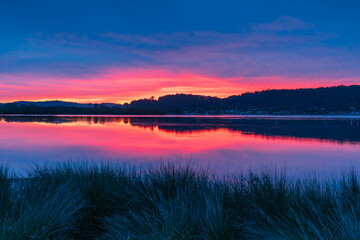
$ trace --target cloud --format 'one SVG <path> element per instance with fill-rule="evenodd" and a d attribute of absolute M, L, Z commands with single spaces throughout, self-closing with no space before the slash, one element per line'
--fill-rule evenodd
<path fill-rule="evenodd" d="M 280 16 L 275 20 L 271 22 L 267 23 L 264 23 L 253 26 L 253 30 L 260 31 L 272 31 L 277 32 L 286 31 L 290 32 L 296 30 L 305 30 L 313 27 L 314 26 L 305 22 L 300 19 L 289 16 Z"/>
<path fill-rule="evenodd" d="M 316 45 L 323 49 L 327 47 L 321 43 L 334 36 L 327 34 L 286 34 L 255 32 L 230 33 L 207 31 L 194 31 L 190 32 L 163 33 L 144 35 L 136 35 L 113 33 L 95 33 L 84 35 L 73 33 L 59 33 L 51 35 L 39 34 L 27 40 L 28 48 L 0 56 L 0 72 L 37 71 L 45 71 L 56 74 L 66 74 L 79 76 L 94 73 L 107 67 L 155 67 L 168 68 L 173 71 L 185 69 L 189 71 L 215 77 L 227 77 L 256 75 L 260 76 L 282 72 L 283 70 L 276 66 L 278 60 L 289 64 L 289 58 L 295 58 L 293 64 L 298 58 L 303 61 L 322 60 L 320 55 L 317 57 L 312 46 Z M 296 70 L 289 65 L 289 73 Z"/>
<path fill-rule="evenodd" d="M 81 78 L 60 76 L 32 74 L 0 74 L 0 102 L 20 100 L 53 99 L 62 99 L 72 101 L 76 100 L 82 102 L 122 102 L 152 96 L 158 97 L 165 94 L 179 93 L 208 94 L 212 95 L 225 96 L 238 93 L 233 84 L 221 79 L 211 78 L 186 72 L 171 72 L 165 69 L 128 69 L 115 68 L 113 69 L 104 69 L 101 74 L 96 74 L 85 78 Z"/>
<path fill-rule="evenodd" d="M 188 72 L 170 71 L 167 69 L 155 68 L 115 68 L 111 69 L 107 68 L 100 73 L 81 78 L 77 77 L 57 76 L 46 74 L 41 75 L 37 73 L 33 74 L 0 74 L 0 102 L 8 102 L 22 100 L 47 100 L 60 99 L 68 101 L 89 102 L 128 102 L 135 99 L 144 98 L 148 98 L 152 96 L 158 97 L 164 95 L 178 93 L 197 94 L 224 97 L 231 95 L 236 95 L 244 92 L 253 91 L 271 88 L 288 88 L 311 87 L 318 87 L 326 85 L 347 84 L 353 84 L 360 81 L 358 78 L 347 78 L 334 76 L 333 78 L 326 77 L 308 78 L 290 78 L 280 76 L 252 77 L 218 78 Z"/>
<path fill-rule="evenodd" d="M 157 96 L 179 92 L 225 96 L 242 92 L 273 88 L 290 88 L 359 83 L 360 69 L 360 49 L 355 47 L 351 49 L 340 45 L 333 46 L 329 42 L 339 37 L 331 33 L 318 32 L 311 25 L 293 17 L 282 16 L 272 22 L 253 26 L 250 31 L 234 32 L 199 31 L 177 32 L 162 32 L 154 34 L 127 34 L 111 32 L 81 34 L 75 33 L 59 33 L 53 34 L 37 33 L 30 37 L 15 51 L 0 54 L 0 101 L 23 99 L 47 99 L 54 98 L 71 99 L 75 96 L 82 101 L 124 101 L 144 97 Z"/>

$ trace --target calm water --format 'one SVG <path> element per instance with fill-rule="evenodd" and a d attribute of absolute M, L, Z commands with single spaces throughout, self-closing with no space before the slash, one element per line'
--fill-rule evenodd
<path fill-rule="evenodd" d="M 37 116 L 1 116 L 0 121 L 0 161 L 19 171 L 25 170 L 37 163 L 50 163 L 68 161 L 102 161 L 120 163 L 130 163 L 146 165 L 161 161 L 189 161 L 194 164 L 205 165 L 222 172 L 231 173 L 235 171 L 267 166 L 285 167 L 288 171 L 295 174 L 310 171 L 332 172 L 347 168 L 350 164 L 360 167 L 360 118 L 347 117 L 343 118 L 306 117 L 287 117 L 283 118 L 265 117 L 229 117 L 224 116 L 210 117 L 199 116 L 189 117 L 162 117 L 158 116 L 146 117 L 135 116 L 131 117 L 60 116 L 56 117 Z"/>

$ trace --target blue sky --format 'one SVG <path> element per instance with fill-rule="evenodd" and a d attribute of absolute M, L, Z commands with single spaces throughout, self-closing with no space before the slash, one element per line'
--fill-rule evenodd
<path fill-rule="evenodd" d="M 326 86 L 360 83 L 360 1 L 151 1 L 36 1 L 0 1 L 0 101 L 58 99 L 84 101 L 103 101 L 122 102 L 141 97 L 157 96 L 181 92 L 224 97 L 228 95 L 271 88 L 292 88 Z"/>

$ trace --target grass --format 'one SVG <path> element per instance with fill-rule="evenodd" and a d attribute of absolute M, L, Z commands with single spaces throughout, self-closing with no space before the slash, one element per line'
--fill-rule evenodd
<path fill-rule="evenodd" d="M 146 239 L 169 240 L 207 239 L 212 240 L 247 239 L 283 240 L 288 239 L 314 239 L 318 240 L 333 239 L 360 239 L 360 180 L 354 168 L 341 176 L 325 180 L 313 176 L 296 180 L 289 177 L 283 172 L 267 170 L 261 171 L 253 171 L 233 177 L 216 178 L 209 171 L 175 164 L 169 164 L 146 170 L 138 170 L 107 165 L 66 164 L 50 167 L 43 166 L 35 167 L 29 172 L 27 177 L 15 178 L 6 167 L 0 167 L 0 239 Z"/>

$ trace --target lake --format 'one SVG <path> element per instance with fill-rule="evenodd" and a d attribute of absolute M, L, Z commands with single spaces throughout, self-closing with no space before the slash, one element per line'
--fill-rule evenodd
<path fill-rule="evenodd" d="M 293 116 L 289 117 L 259 116 L 0 116 L 0 162 L 20 172 L 30 168 L 35 164 L 54 163 L 70 161 L 77 162 L 89 161 L 94 162 L 127 163 L 146 166 L 165 161 L 179 161 L 208 167 L 222 173 L 232 173 L 250 168 L 260 168 L 270 166 L 285 168 L 292 174 L 300 174 L 311 171 L 326 173 L 347 169 L 351 165 L 360 168 L 360 117 Z"/>

